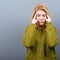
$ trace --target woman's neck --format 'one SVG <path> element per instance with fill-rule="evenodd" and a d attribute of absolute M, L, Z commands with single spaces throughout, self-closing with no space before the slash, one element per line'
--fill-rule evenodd
<path fill-rule="evenodd" d="M 37 29 L 45 29 L 46 27 L 46 25 L 41 25 L 37 26 Z"/>

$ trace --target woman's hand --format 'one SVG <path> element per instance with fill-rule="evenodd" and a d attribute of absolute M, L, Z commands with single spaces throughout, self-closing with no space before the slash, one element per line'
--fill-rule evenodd
<path fill-rule="evenodd" d="M 51 22 L 51 18 L 47 15 L 47 16 L 46 22 L 48 22 L 46 23 Z"/>
<path fill-rule="evenodd" d="M 36 14 L 32 20 L 32 23 L 35 24 L 37 23 L 36 16 Z"/>

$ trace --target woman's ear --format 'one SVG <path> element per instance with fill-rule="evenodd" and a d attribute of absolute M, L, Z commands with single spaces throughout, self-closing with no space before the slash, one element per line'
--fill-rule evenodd
<path fill-rule="evenodd" d="M 48 19 L 48 16 L 46 14 L 46 19 Z"/>
<path fill-rule="evenodd" d="M 37 20 L 37 15 L 35 15 L 35 19 Z"/>
<path fill-rule="evenodd" d="M 48 20 L 48 17 L 47 18 Z"/>

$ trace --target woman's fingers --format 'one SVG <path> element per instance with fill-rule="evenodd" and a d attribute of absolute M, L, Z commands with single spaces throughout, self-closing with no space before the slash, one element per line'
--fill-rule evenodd
<path fill-rule="evenodd" d="M 33 25 L 34 24 L 37 23 L 36 16 L 36 14 L 32 20 Z"/>
<path fill-rule="evenodd" d="M 47 22 L 51 22 L 51 18 L 47 15 L 46 23 Z"/>

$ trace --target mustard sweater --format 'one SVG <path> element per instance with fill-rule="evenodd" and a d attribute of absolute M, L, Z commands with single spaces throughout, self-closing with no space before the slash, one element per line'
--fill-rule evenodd
<path fill-rule="evenodd" d="M 50 23 L 46 23 L 46 31 L 45 31 L 41 29 L 36 29 L 37 26 L 36 25 L 31 23 L 31 24 L 27 26 L 24 34 L 23 41 L 22 42 L 24 46 L 25 46 L 27 50 L 25 51 L 27 51 L 26 56 L 26 60 L 57 60 L 57 55 L 56 54 L 55 47 L 58 43 L 58 37 L 56 28 L 53 26 L 52 22 L 48 22 Z"/>

